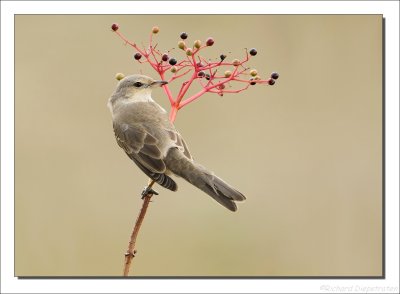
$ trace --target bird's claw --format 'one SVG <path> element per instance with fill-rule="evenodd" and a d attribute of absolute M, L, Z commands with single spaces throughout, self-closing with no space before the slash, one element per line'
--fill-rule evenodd
<path fill-rule="evenodd" d="M 159 195 L 159 193 L 151 188 L 152 187 L 146 186 L 148 187 L 145 187 L 141 194 L 142 196 L 142 200 L 145 196 L 150 195 Z"/>

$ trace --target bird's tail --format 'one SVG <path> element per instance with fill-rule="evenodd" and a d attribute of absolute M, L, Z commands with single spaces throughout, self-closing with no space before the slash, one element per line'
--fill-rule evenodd
<path fill-rule="evenodd" d="M 175 174 L 183 178 L 195 186 L 209 195 L 222 205 L 232 211 L 236 211 L 237 207 L 234 201 L 242 201 L 246 199 L 244 195 L 218 177 L 212 173 L 208 171 L 202 166 L 190 160 L 176 148 L 172 148 L 166 157 L 168 169 L 172 171 Z"/>

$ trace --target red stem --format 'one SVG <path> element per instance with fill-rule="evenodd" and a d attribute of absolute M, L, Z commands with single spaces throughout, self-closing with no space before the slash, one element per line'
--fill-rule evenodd
<path fill-rule="evenodd" d="M 175 103 L 174 105 L 172 105 L 169 117 L 169 119 L 173 124 L 176 118 L 177 113 L 179 109 Z"/>

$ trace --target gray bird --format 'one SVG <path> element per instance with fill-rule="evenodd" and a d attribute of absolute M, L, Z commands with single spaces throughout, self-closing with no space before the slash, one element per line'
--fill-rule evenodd
<path fill-rule="evenodd" d="M 202 166 L 194 162 L 186 144 L 182 137 L 169 120 L 167 112 L 151 98 L 151 93 L 154 88 L 161 87 L 169 82 L 163 81 L 156 81 L 149 77 L 142 75 L 132 75 L 124 78 L 120 81 L 115 91 L 107 102 L 112 114 L 114 132 L 118 144 L 126 153 L 131 160 L 149 177 L 163 187 L 173 191 L 177 191 L 177 183 L 169 176 L 173 174 L 179 176 L 206 193 L 231 211 L 236 211 L 237 207 L 234 201 L 242 201 L 246 199 L 244 195 Z"/>

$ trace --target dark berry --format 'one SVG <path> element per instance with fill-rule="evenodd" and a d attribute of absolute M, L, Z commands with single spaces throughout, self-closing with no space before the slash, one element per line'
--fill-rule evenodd
<path fill-rule="evenodd" d="M 206 80 L 210 80 L 210 75 L 208 74 L 205 75 Z"/>
<path fill-rule="evenodd" d="M 252 77 L 250 80 L 250 82 L 251 80 L 250 85 L 255 85 L 256 83 Z"/>
<path fill-rule="evenodd" d="M 205 73 L 203 71 L 199 71 L 198 73 L 198 77 L 202 77 L 201 78 L 205 76 Z"/>
<path fill-rule="evenodd" d="M 268 82 L 269 85 L 274 85 L 275 84 L 275 80 L 273 79 L 269 79 Z"/>
<path fill-rule="evenodd" d="M 180 35 L 180 38 L 184 40 L 187 39 L 188 35 L 186 32 L 182 32 Z"/>
<path fill-rule="evenodd" d="M 174 65 L 177 64 L 177 60 L 175 58 L 171 58 L 170 60 L 169 58 L 169 63 L 170 65 Z"/>
<path fill-rule="evenodd" d="M 169 57 L 168 54 L 163 54 L 162 57 L 162 61 L 168 61 Z"/>
<path fill-rule="evenodd" d="M 220 91 L 221 90 L 225 89 L 225 85 L 223 84 L 222 83 L 219 87 Z"/>
<path fill-rule="evenodd" d="M 198 68 L 205 66 L 200 62 L 199 61 L 196 65 L 198 66 L 196 67 L 200 67 Z"/>
<path fill-rule="evenodd" d="M 119 29 L 119 25 L 117 23 L 113 23 L 111 27 L 113 31 L 117 31 Z"/>
<path fill-rule="evenodd" d="M 277 72 L 273 72 L 271 75 L 271 78 L 275 80 L 279 78 L 279 74 Z"/>
<path fill-rule="evenodd" d="M 140 60 L 142 56 L 140 53 L 136 53 L 134 56 L 134 57 L 136 60 Z"/>
<path fill-rule="evenodd" d="M 254 48 L 253 48 L 249 51 L 250 55 L 254 56 L 257 55 L 257 50 Z"/>
<path fill-rule="evenodd" d="M 212 46 L 214 43 L 214 39 L 212 38 L 208 38 L 206 41 L 206 45 L 208 46 Z"/>
<path fill-rule="evenodd" d="M 225 59 L 227 56 L 223 54 L 221 54 L 220 57 L 221 61 L 225 60 Z"/>

